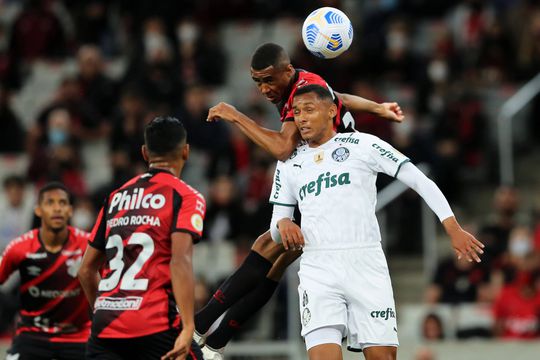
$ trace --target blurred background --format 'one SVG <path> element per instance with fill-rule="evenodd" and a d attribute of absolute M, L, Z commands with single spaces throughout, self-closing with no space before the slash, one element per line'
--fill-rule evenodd
<path fill-rule="evenodd" d="M 195 248 L 197 308 L 203 307 L 217 285 L 241 263 L 255 238 L 267 229 L 272 213 L 268 201 L 275 161 L 228 123 L 206 123 L 207 108 L 220 101 L 228 101 L 265 127 L 280 129 L 277 110 L 258 94 L 249 74 L 250 55 L 262 42 L 276 42 L 289 51 L 294 65 L 322 75 L 336 91 L 356 94 L 379 102 L 398 101 L 407 115 L 403 124 L 392 124 L 367 114 L 354 114 L 358 130 L 374 134 L 389 142 L 428 172 L 447 196 L 460 221 L 486 245 L 483 263 L 475 264 L 455 260 L 440 225 L 414 192 L 380 176 L 379 218 L 397 302 L 401 359 L 537 359 L 540 348 L 540 113 L 540 0 L 159 0 L 0 0 L 0 230 L 0 247 L 37 224 L 32 213 L 38 187 L 51 180 L 62 180 L 75 195 L 73 225 L 89 230 L 104 196 L 146 167 L 140 155 L 143 126 L 156 115 L 171 114 L 184 120 L 192 153 L 182 178 L 205 194 L 208 204 L 204 241 Z M 302 359 L 305 355 L 299 336 L 294 268 L 273 299 L 230 348 L 230 359 Z M 354 43 L 346 53 L 334 60 L 319 60 L 304 49 L 300 33 L 303 17 L 322 5 L 343 9 L 354 24 Z M 0 293 L 0 331 L 5 349 L 11 338 L 17 299 L 15 284 L 7 282 Z M 347 354 L 349 359 L 362 359 L 362 354 Z"/>

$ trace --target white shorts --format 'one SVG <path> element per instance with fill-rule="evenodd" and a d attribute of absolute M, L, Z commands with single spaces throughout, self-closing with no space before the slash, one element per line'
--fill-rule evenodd
<path fill-rule="evenodd" d="M 304 252 L 301 259 L 299 275 L 300 281 L 299 289 L 300 313 L 302 325 L 302 336 L 322 327 L 343 326 L 344 330 L 343 336 L 347 338 L 347 345 L 350 350 L 361 350 L 365 347 L 374 346 L 398 346 L 396 313 L 390 277 L 384 253 L 379 244 L 369 248 L 340 250 L 310 250 Z"/>

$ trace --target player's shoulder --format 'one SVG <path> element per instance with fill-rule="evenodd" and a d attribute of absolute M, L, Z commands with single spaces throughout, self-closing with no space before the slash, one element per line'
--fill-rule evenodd
<path fill-rule="evenodd" d="M 70 226 L 68 227 L 69 231 L 78 242 L 82 242 L 86 243 L 91 237 L 91 233 L 90 233 L 86 231 L 75 227 Z"/>
<path fill-rule="evenodd" d="M 278 164 L 282 164 L 286 166 L 291 164 L 299 158 L 303 157 L 308 150 L 309 150 L 309 146 L 304 142 L 302 142 L 302 143 L 298 145 L 292 153 L 286 160 L 282 161 L 278 161 Z"/>
<path fill-rule="evenodd" d="M 196 189 L 184 181 L 173 175 L 168 173 L 161 173 L 160 176 L 154 179 L 163 183 L 170 187 L 182 197 L 197 197 L 204 200 L 204 196 Z"/>
<path fill-rule="evenodd" d="M 38 236 L 38 229 L 33 229 L 17 237 L 9 242 L 5 249 L 5 253 L 12 252 L 20 250 L 25 252 L 34 243 L 39 241 Z"/>

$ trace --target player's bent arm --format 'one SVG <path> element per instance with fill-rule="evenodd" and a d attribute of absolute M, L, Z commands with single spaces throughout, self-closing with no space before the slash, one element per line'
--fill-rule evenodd
<path fill-rule="evenodd" d="M 282 238 L 278 226 L 278 222 L 283 219 L 287 218 L 292 220 L 294 212 L 294 206 L 289 206 L 274 204 L 273 207 L 273 212 L 271 220 L 270 229 L 271 236 L 274 241 L 278 243 L 282 243 Z"/>
<path fill-rule="evenodd" d="M 94 306 L 97 295 L 99 280 L 100 282 L 99 270 L 106 258 L 105 253 L 90 246 L 88 246 L 83 257 L 82 263 L 77 275 L 83 289 L 88 300 L 91 309 L 94 310 Z"/>
<path fill-rule="evenodd" d="M 470 234 L 461 228 L 454 215 L 446 199 L 436 184 L 424 174 L 412 163 L 408 162 L 403 165 L 396 177 L 419 194 L 438 217 L 450 238 L 454 249 L 458 258 L 465 257 L 467 260 L 481 262 L 477 254 L 482 254 L 484 245 Z"/>
<path fill-rule="evenodd" d="M 365 112 L 370 113 L 394 122 L 401 122 L 404 118 L 403 112 L 398 104 L 394 102 L 388 103 L 378 103 L 361 97 L 356 95 L 334 92 L 335 95 L 339 97 L 347 109 L 356 112 Z"/>
<path fill-rule="evenodd" d="M 300 250 L 304 245 L 304 238 L 300 227 L 292 221 L 294 210 L 294 206 L 276 205 L 275 203 L 271 223 L 271 235 L 274 241 L 281 242 L 286 250 Z"/>
<path fill-rule="evenodd" d="M 176 232 L 171 234 L 171 242 L 172 252 L 170 266 L 171 279 L 173 292 L 176 303 L 180 311 L 183 328 L 182 332 L 187 331 L 185 335 L 189 333 L 189 340 L 192 337 L 194 329 L 194 278 L 192 264 L 193 242 L 193 237 L 190 233 L 180 232 Z"/>
<path fill-rule="evenodd" d="M 300 141 L 300 136 L 297 128 L 294 122 L 284 122 L 280 131 L 276 131 L 261 127 L 261 126 L 231 105 L 222 102 L 211 108 L 210 108 L 207 119 L 208 121 L 225 120 L 236 124 L 242 132 L 254 142 L 268 152 L 274 157 L 279 160 L 285 160 L 290 156 Z"/>
<path fill-rule="evenodd" d="M 289 157 L 300 142 L 300 136 L 296 124 L 292 121 L 287 121 L 283 123 L 280 131 L 271 130 L 260 126 L 248 117 L 243 114 L 240 115 L 237 122 L 235 122 L 244 134 L 250 138 L 254 142 L 268 152 L 278 160 L 284 161 Z"/>

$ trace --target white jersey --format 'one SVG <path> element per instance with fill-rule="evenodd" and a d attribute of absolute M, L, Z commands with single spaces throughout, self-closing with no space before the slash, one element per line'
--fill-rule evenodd
<path fill-rule="evenodd" d="M 270 202 L 277 205 L 292 206 L 298 205 L 302 216 L 301 225 L 305 241 L 305 250 L 314 249 L 322 249 L 326 250 L 356 248 L 379 244 L 381 239 L 378 223 L 375 215 L 376 199 L 376 184 L 377 173 L 382 172 L 395 177 L 403 164 L 410 160 L 384 141 L 370 134 L 355 132 L 353 133 L 339 133 L 323 145 L 314 148 L 304 145 L 298 147 L 290 158 L 284 162 L 279 162 L 276 168 Z"/>

